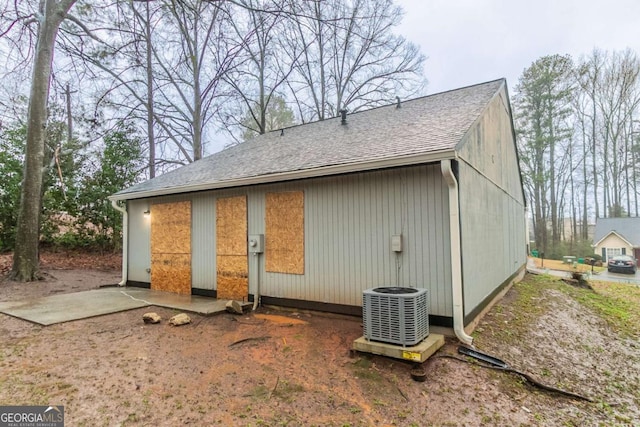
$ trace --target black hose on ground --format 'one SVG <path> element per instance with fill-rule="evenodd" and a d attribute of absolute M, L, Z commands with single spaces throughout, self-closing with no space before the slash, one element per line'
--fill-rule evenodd
<path fill-rule="evenodd" d="M 528 374 L 508 367 L 503 367 L 487 365 L 479 363 L 448 354 L 441 354 L 432 358 L 446 358 L 456 360 L 460 362 L 469 363 L 481 367 L 515 374 L 520 376 L 532 385 L 543 390 L 556 393 L 580 400 L 586 401 L 592 403 L 595 401 L 587 397 L 571 392 L 543 384 L 536 380 Z"/>

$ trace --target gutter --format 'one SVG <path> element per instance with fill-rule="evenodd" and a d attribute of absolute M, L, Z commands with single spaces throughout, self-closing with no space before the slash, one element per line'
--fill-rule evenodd
<path fill-rule="evenodd" d="M 451 158 L 456 155 L 453 150 L 448 149 L 420 154 L 411 154 L 397 157 L 376 159 L 349 163 L 316 167 L 307 169 L 270 173 L 247 177 L 234 178 L 223 180 L 191 183 L 174 186 L 169 185 L 156 189 L 114 194 L 108 197 L 113 201 L 147 198 L 185 193 L 254 185 L 276 183 L 280 182 L 361 172 L 372 170 L 432 163 Z"/>
<path fill-rule="evenodd" d="M 459 204 L 458 183 L 452 169 L 451 159 L 441 160 L 441 171 L 444 179 L 448 186 L 449 192 L 450 249 L 452 277 L 453 320 L 454 326 L 454 332 L 457 338 L 465 344 L 473 346 L 473 338 L 464 331 L 463 287 L 462 280 L 461 249 L 459 214 Z"/>
<path fill-rule="evenodd" d="M 122 267 L 122 280 L 117 284 L 120 286 L 125 286 L 127 282 L 128 276 L 128 214 L 127 210 L 119 205 L 117 200 L 112 199 L 111 203 L 114 209 L 115 209 L 123 214 L 123 225 L 122 229 L 123 239 Z"/>

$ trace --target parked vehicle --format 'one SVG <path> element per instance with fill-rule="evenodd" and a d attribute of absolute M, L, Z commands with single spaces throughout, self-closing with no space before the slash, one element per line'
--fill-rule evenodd
<path fill-rule="evenodd" d="M 610 258 L 607 264 L 608 272 L 617 272 L 624 273 L 635 274 L 637 270 L 637 260 L 629 255 L 619 255 Z"/>

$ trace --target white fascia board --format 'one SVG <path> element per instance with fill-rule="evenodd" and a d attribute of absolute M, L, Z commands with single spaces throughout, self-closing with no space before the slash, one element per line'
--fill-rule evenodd
<path fill-rule="evenodd" d="M 612 234 L 617 236 L 631 247 L 636 247 L 623 236 L 614 230 L 612 230 L 596 243 L 592 247 L 597 247 L 606 239 Z"/>
<path fill-rule="evenodd" d="M 270 174 L 208 183 L 202 183 L 187 185 L 109 196 L 108 199 L 113 201 L 137 199 L 193 192 L 279 182 L 358 172 L 395 167 L 406 166 L 435 162 L 448 159 L 457 159 L 457 154 L 455 150 L 443 150 L 423 154 L 398 157 L 355 163 L 327 166 L 317 168 Z"/>

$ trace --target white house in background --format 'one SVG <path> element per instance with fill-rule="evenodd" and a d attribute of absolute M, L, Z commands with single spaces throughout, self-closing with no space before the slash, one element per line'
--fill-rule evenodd
<path fill-rule="evenodd" d="M 329 119 L 270 132 L 114 194 L 110 200 L 124 215 L 123 284 L 173 292 L 259 302 L 269 304 L 361 316 L 363 290 L 381 286 L 418 287 L 429 290 L 429 323 L 451 329 L 466 343 L 477 318 L 507 286 L 523 274 L 526 261 L 525 203 L 506 81 L 502 79 Z"/>
<path fill-rule="evenodd" d="M 593 245 L 595 254 L 601 255 L 604 263 L 612 256 L 625 254 L 633 256 L 640 261 L 640 218 L 626 217 L 628 218 L 601 218 L 597 219 Z"/>

